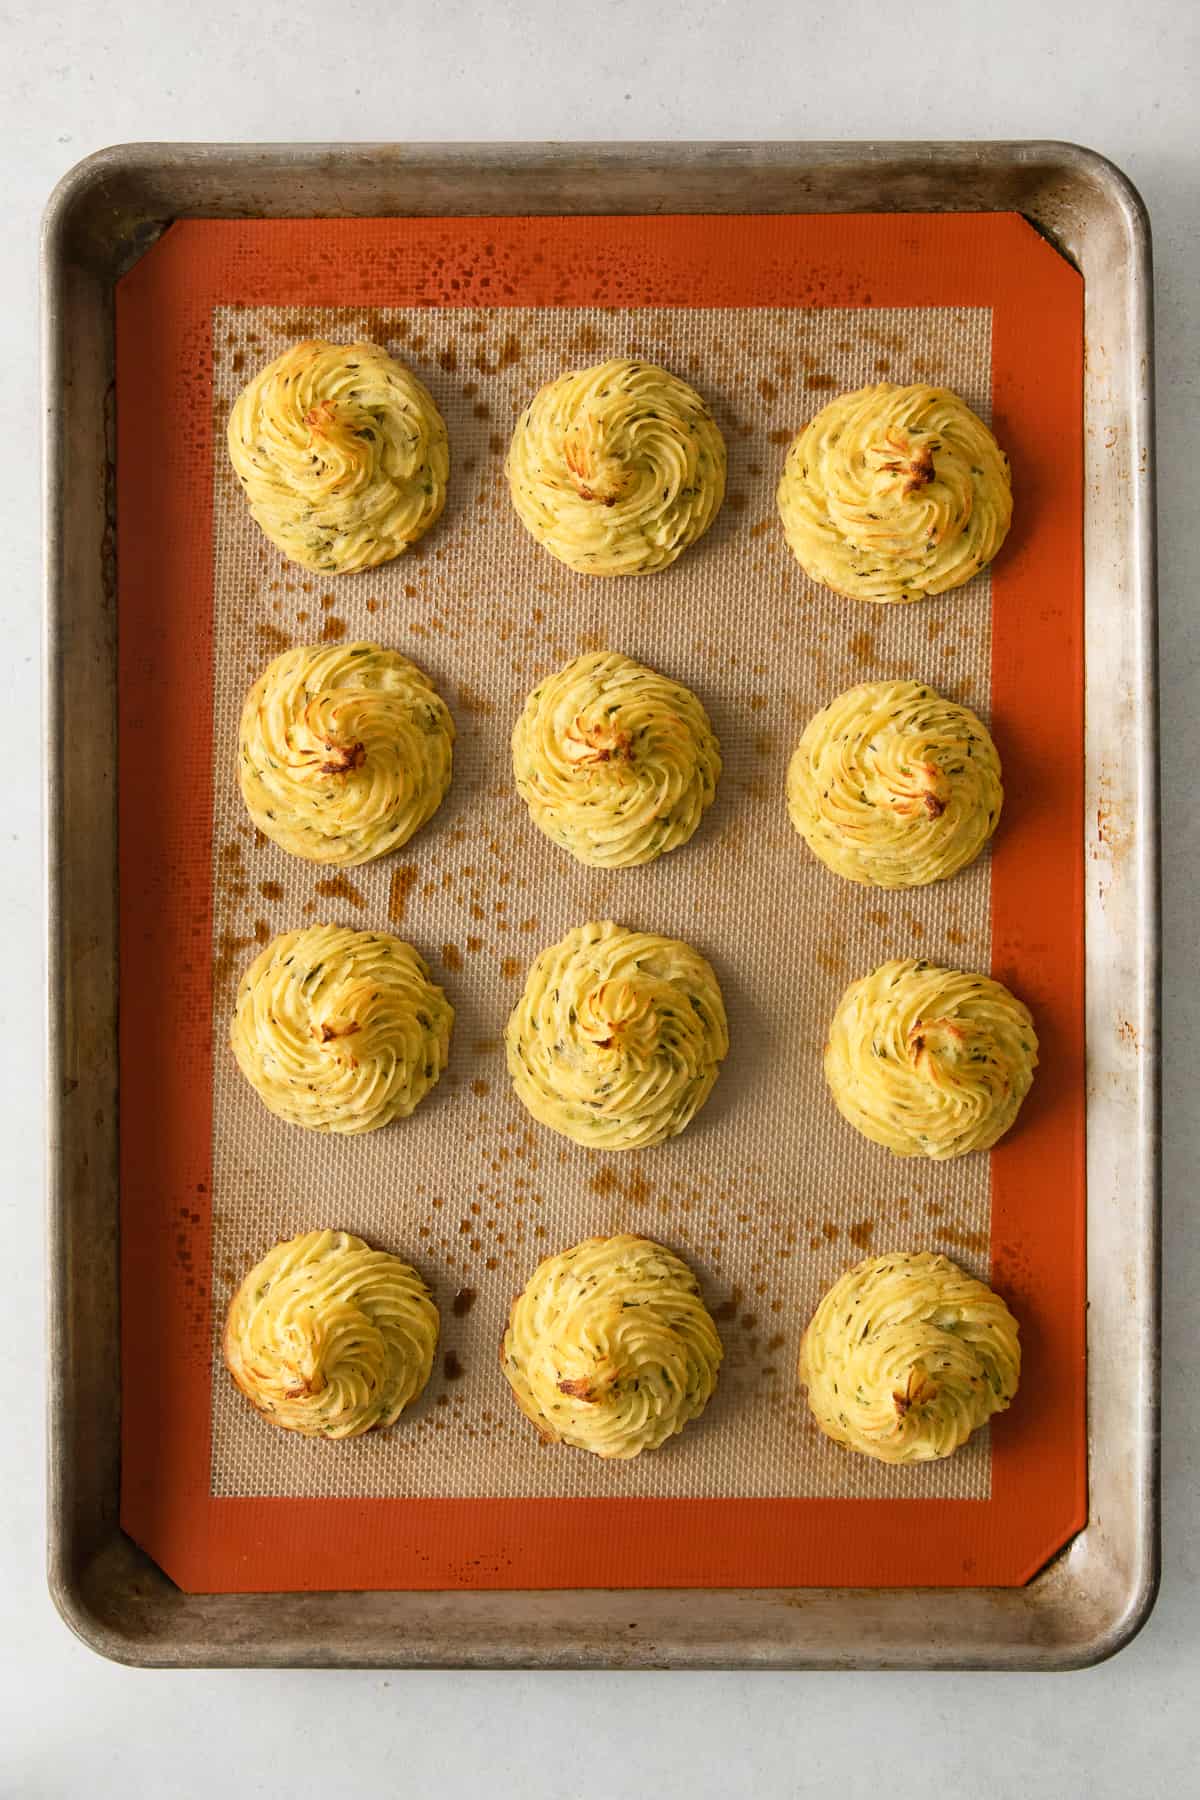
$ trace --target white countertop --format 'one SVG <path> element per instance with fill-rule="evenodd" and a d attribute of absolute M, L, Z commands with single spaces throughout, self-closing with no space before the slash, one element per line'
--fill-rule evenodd
<path fill-rule="evenodd" d="M 1042 1800 L 1193 1791 L 1200 1757 L 1200 1431 L 1194 1402 L 1200 1235 L 1194 1189 L 1200 1139 L 1191 1057 L 1200 1041 L 1196 926 L 1200 863 L 1198 660 L 1200 296 L 1200 61 L 1195 0 L 1096 0 L 1085 6 L 1030 0 L 920 8 L 818 0 L 600 0 L 590 7 L 385 0 L 126 3 L 16 0 L 0 14 L 5 229 L 6 461 L 0 501 L 8 557 L 0 701 L 7 755 L 0 781 L 0 943 L 8 944 L 8 1001 L 0 1034 L 0 1239 L 10 1252 L 4 1379 L 10 1411 L 0 1498 L 0 1796 L 412 1792 L 591 1800 L 731 1796 L 964 1794 Z M 1159 1606 L 1139 1640 L 1106 1667 L 1064 1676 L 142 1673 L 106 1664 L 71 1638 L 48 1602 L 43 1576 L 42 1405 L 41 924 L 37 308 L 36 235 L 42 203 L 59 175 L 91 150 L 122 140 L 1062 137 L 1097 147 L 1128 171 L 1151 209 L 1157 266 L 1163 738 L 1165 747 L 1166 1152 L 1165 1563 Z"/>

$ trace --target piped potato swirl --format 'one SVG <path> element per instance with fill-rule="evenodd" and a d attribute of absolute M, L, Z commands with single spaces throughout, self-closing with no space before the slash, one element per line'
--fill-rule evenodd
<path fill-rule="evenodd" d="M 968 581 L 994 558 L 1007 535 L 1013 508 L 1008 460 L 984 422 L 952 391 L 923 384 L 900 386 L 884 382 L 836 397 L 799 432 L 788 452 L 776 499 L 789 545 L 806 574 L 841 594 L 877 603 L 909 602 L 953 589 Z"/>
<path fill-rule="evenodd" d="M 350 1135 L 373 1130 L 410 1115 L 439 1079 L 446 1065 L 454 1010 L 413 947 L 389 934 L 354 930 L 326 924 L 284 934 L 269 943 L 241 976 L 229 1037 L 238 1065 L 267 1107 L 284 1121 L 310 1129 Z"/>
<path fill-rule="evenodd" d="M 726 454 L 724 440 L 704 401 L 684 380 L 653 364 L 622 358 L 562 376 L 537 392 L 519 421 L 507 456 L 506 470 L 514 507 L 531 536 L 554 556 L 580 573 L 609 576 L 647 573 L 667 567 L 711 526 L 725 492 Z"/>
<path fill-rule="evenodd" d="M 925 1156 L 940 1160 L 990 1148 L 1013 1125 L 1037 1067 L 1038 1040 L 1029 1010 L 1002 984 L 982 975 L 939 967 L 923 960 L 899 959 L 885 963 L 847 988 L 830 1025 L 823 1063 L 830 1091 L 844 1118 L 865 1136 L 900 1156 Z"/>
<path fill-rule="evenodd" d="M 604 922 L 580 926 L 536 957 L 505 1031 L 507 1065 L 517 1094 L 537 1121 L 587 1147 L 614 1151 L 655 1145 L 683 1130 L 708 1097 L 729 1047 L 726 1014 L 716 976 L 706 960 L 686 943 Z"/>
<path fill-rule="evenodd" d="M 308 340 L 290 348 L 256 375 L 242 391 L 230 415 L 227 435 L 230 458 L 256 523 L 285 556 L 309 570 L 334 574 L 366 569 L 394 559 L 427 532 L 443 510 L 450 468 L 446 426 L 431 395 L 417 376 L 375 344 Z"/>
<path fill-rule="evenodd" d="M 276 658 L 250 688 L 240 720 L 238 773 L 243 797 L 256 827 L 291 854 L 324 864 L 357 865 L 401 847 L 435 814 L 451 780 L 455 728 L 449 711 L 423 671 L 399 653 L 370 642 L 300 646 Z"/>
<path fill-rule="evenodd" d="M 853 1451 L 887 1463 L 915 1463 L 948 1457 L 994 1414 L 1007 1409 L 1017 1390 L 1020 1373 L 1019 1325 L 1003 1300 L 984 1283 L 970 1276 L 943 1255 L 925 1252 L 872 1256 L 843 1274 L 821 1301 L 802 1339 L 798 1369 L 814 1419 L 827 1435 Z"/>
<path fill-rule="evenodd" d="M 371 1248 L 363 1239 L 344 1231 L 320 1230 L 278 1244 L 245 1276 L 230 1305 L 223 1342 L 225 1360 L 236 1386 L 272 1424 L 311 1437 L 346 1438 L 391 1425 L 428 1383 L 439 1333 L 439 1314 L 427 1288 L 413 1269 L 393 1255 Z"/>
<path fill-rule="evenodd" d="M 940 697 L 929 687 L 911 680 L 863 683 L 835 697 L 808 725 L 788 766 L 787 803 L 793 825 L 826 867 L 850 880 L 886 888 L 914 887 L 950 877 L 976 858 L 996 827 L 1003 801 L 999 758 L 987 728 L 973 712 Z"/>
<path fill-rule="evenodd" d="M 547 1442 L 569 1444 L 602 1457 L 627 1460 L 659 1446 L 702 1412 L 714 1390 L 724 1349 L 691 1270 L 674 1253 L 640 1236 L 593 1237 L 541 1263 L 513 1305 L 501 1348 L 501 1364 L 519 1406 Z"/>
<path fill-rule="evenodd" d="M 532 691 L 513 731 L 512 748 L 515 782 L 538 828 L 583 863 L 604 867 L 628 867 L 646 863 L 688 841 L 714 798 L 721 765 L 720 750 L 703 706 L 691 691 L 625 656 L 603 652 L 577 657 Z"/>

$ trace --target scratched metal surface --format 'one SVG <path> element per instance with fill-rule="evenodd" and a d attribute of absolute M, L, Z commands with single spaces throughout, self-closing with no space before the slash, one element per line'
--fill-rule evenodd
<path fill-rule="evenodd" d="M 1129 1640 L 1152 1606 L 1158 1570 L 1158 800 L 1156 767 L 1153 374 L 1149 231 L 1141 201 L 1120 173 L 1093 153 L 1060 143 L 779 145 L 129 146 L 97 154 L 64 178 L 48 209 L 43 256 L 46 403 L 47 805 L 49 824 L 49 1574 L 52 1596 L 72 1628 L 102 1655 L 143 1665 L 986 1667 L 1061 1668 L 1096 1661 Z M 1070 1547 L 1023 1590 L 732 1592 L 639 1595 L 635 1622 L 623 1593 L 182 1595 L 119 1530 L 116 1215 L 116 930 L 111 466 L 112 285 L 173 216 L 644 211 L 664 203 L 680 211 L 1019 210 L 1035 222 L 1085 273 L 1088 358 L 1085 393 L 1087 603 L 1090 1523 Z"/>

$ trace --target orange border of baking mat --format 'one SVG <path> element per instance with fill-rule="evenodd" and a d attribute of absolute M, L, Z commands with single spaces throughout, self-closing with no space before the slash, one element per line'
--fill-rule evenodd
<path fill-rule="evenodd" d="M 182 1587 L 194 1591 L 591 1586 L 1016 1585 L 1025 1582 L 1086 1520 L 1084 1310 L 1082 280 L 1017 214 L 177 222 L 117 287 L 122 1395 L 122 1525 Z M 992 862 L 993 969 L 1032 1003 L 1042 1041 L 1042 1066 L 1018 1128 L 991 1156 L 994 1279 L 1022 1318 L 1025 1363 L 1020 1402 L 994 1425 L 989 1501 L 790 1499 L 610 1500 L 213 1499 L 210 1494 L 211 1340 L 210 1312 L 211 1026 L 212 309 L 217 305 L 410 306 L 692 305 L 993 308 L 993 421 L 1015 469 L 1016 525 L 993 571 L 993 715 L 1004 762 L 1008 821 Z"/>

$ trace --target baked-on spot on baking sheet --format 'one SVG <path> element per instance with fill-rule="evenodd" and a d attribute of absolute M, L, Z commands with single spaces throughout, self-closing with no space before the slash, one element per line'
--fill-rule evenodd
<path fill-rule="evenodd" d="M 1016 215 L 179 222 L 119 285 L 117 307 L 121 925 L 122 1525 L 182 1587 L 203 1592 L 318 1588 L 1021 1584 L 1085 1522 L 1082 766 L 1082 286 L 1078 275 Z M 787 441 L 832 393 L 878 379 L 946 383 L 991 422 L 1014 467 L 1015 525 L 994 567 L 961 590 L 911 606 L 873 607 L 816 588 L 787 552 L 773 497 Z M 320 577 L 285 562 L 250 522 L 223 447 L 229 405 L 250 373 L 300 337 L 381 341 L 427 382 L 450 427 L 452 467 L 448 510 L 428 537 L 393 564 L 349 577 Z M 607 917 L 693 941 L 716 966 L 729 1008 L 732 1051 L 709 1104 L 684 1136 L 648 1152 L 598 1156 L 536 1127 L 510 1091 L 499 1036 L 531 957 L 575 923 Z M 455 782 L 435 820 L 396 855 L 348 872 L 297 862 L 254 834 L 235 787 L 236 720 L 245 688 L 285 645 L 344 637 L 394 644 L 430 672 L 458 723 Z M 680 1439 L 627 1465 L 541 1445 L 508 1396 L 496 1356 L 508 1304 L 540 1257 L 591 1233 L 631 1228 L 670 1244 L 696 1268 L 727 1350 L 715 1400 Z M 502 458 L 522 403 L 550 376 L 617 353 L 656 359 L 690 380 L 712 404 L 729 447 L 729 496 L 709 535 L 663 574 L 617 581 L 572 574 L 529 540 L 507 500 Z M 458 1010 L 449 1074 L 411 1120 L 358 1140 L 305 1134 L 267 1115 L 232 1065 L 226 1027 L 238 972 L 274 932 L 323 919 L 396 931 L 424 953 Z M 889 1248 L 940 1248 L 999 1287 L 1022 1322 L 1024 1373 L 1015 1406 L 948 1463 L 900 1470 L 849 1457 L 817 1432 L 795 1384 L 799 1337 L 821 1293 L 851 1260 Z M 809 855 L 786 818 L 786 760 L 811 712 L 853 681 L 888 675 L 921 678 L 989 719 L 1004 763 L 1006 811 L 991 854 L 948 884 L 888 894 L 837 880 Z M 221 1369 L 218 1334 L 233 1287 L 275 1240 L 324 1224 L 348 1229 L 417 1263 L 442 1308 L 443 1340 L 428 1392 L 393 1431 L 340 1445 L 302 1441 L 256 1418 Z M 691 844 L 642 869 L 586 870 L 536 831 L 512 785 L 508 740 L 520 703 L 541 674 L 593 646 L 623 651 L 689 684 L 708 708 L 726 760 L 717 800 Z M 843 1125 L 824 1090 L 820 1053 L 827 1020 L 849 979 L 908 952 L 995 973 L 1033 1008 L 1042 1064 L 1015 1131 L 990 1155 L 939 1165 L 896 1160 Z"/>

